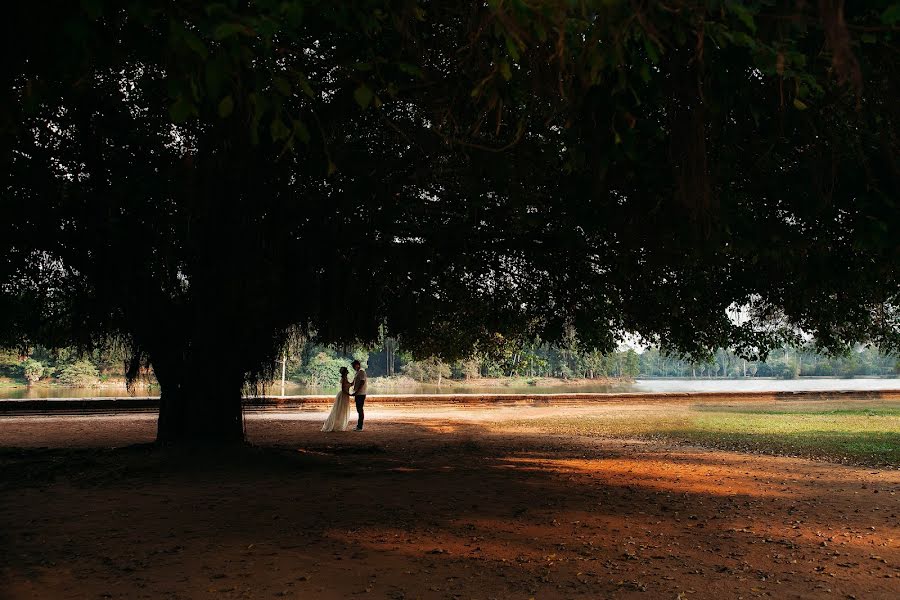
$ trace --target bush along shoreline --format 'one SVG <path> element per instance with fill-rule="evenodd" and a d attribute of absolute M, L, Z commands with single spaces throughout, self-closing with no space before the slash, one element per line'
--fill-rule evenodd
<path fill-rule="evenodd" d="M 505 348 L 489 353 L 476 353 L 468 358 L 450 362 L 434 356 L 419 358 L 401 350 L 398 340 L 386 337 L 378 346 L 338 349 L 306 340 L 290 344 L 273 372 L 276 378 L 264 388 L 280 388 L 282 372 L 286 385 L 325 391 L 336 389 L 340 369 L 357 359 L 366 367 L 370 382 L 376 389 L 395 390 L 430 388 L 449 388 L 482 389 L 543 387 L 612 386 L 632 383 L 635 379 L 672 378 L 697 379 L 791 379 L 801 377 L 832 378 L 874 377 L 896 377 L 900 372 L 900 361 L 893 355 L 881 353 L 875 348 L 859 346 L 841 356 L 824 356 L 806 348 L 784 348 L 772 351 L 766 361 L 748 361 L 729 351 L 720 349 L 702 362 L 688 362 L 650 347 L 639 352 L 630 348 L 609 353 L 585 350 L 575 341 L 560 347 L 539 343 Z M 114 347 L 83 353 L 71 348 L 51 349 L 38 346 L 25 350 L 0 348 L 0 387 L 55 386 L 72 388 L 113 387 L 126 388 L 124 350 Z M 145 368 L 137 384 L 144 387 L 157 384 L 151 368 Z M 217 375 L 214 370 L 195 374 L 198 379 L 214 382 Z"/>

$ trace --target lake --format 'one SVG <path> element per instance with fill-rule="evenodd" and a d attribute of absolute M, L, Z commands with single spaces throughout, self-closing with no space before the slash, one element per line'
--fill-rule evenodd
<path fill-rule="evenodd" d="M 734 379 L 698 379 L 664 378 L 640 379 L 631 384 L 542 386 L 516 385 L 488 387 L 479 387 L 460 385 L 423 385 L 401 388 L 382 388 L 371 386 L 370 394 L 388 393 L 393 394 L 483 393 L 488 394 L 519 393 L 602 393 L 645 392 L 649 393 L 670 392 L 741 392 L 764 391 L 854 391 L 900 389 L 900 378 L 808 378 L 804 377 L 790 380 L 762 378 Z M 0 387 L 0 399 L 82 398 L 87 397 L 114 397 L 129 396 L 128 392 L 121 386 L 105 386 L 86 388 L 72 388 L 60 386 L 38 386 L 32 387 Z M 285 395 L 310 395 L 335 393 L 337 389 L 312 387 L 289 384 L 285 386 Z M 139 385 L 134 392 L 135 396 L 158 396 L 158 389 Z M 268 395 L 279 395 L 281 386 L 276 385 L 267 390 Z"/>

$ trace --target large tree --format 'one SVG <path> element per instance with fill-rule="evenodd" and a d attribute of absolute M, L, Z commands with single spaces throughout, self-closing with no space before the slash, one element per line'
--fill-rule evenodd
<path fill-rule="evenodd" d="M 332 343 L 374 339 L 383 325 L 413 350 L 459 356 L 502 335 L 554 339 L 577 332 L 585 346 L 609 350 L 627 332 L 690 354 L 729 344 L 750 355 L 779 342 L 783 326 L 812 332 L 827 350 L 862 339 L 890 348 L 898 346 L 897 111 L 897 3 L 883 2 L 845 8 L 838 0 L 772 6 L 772 2 L 416 2 L 411 0 L 166 2 L 89 0 L 11 7 L 2 82 L 3 227 L 2 342 L 92 345 L 111 336 L 130 340 L 133 371 L 150 362 L 163 389 L 158 439 L 241 440 L 240 396 L 243 385 L 265 377 L 289 331 L 299 326 Z"/>

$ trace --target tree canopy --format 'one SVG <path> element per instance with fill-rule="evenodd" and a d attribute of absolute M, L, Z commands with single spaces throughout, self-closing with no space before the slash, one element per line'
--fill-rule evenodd
<path fill-rule="evenodd" d="M 747 355 L 762 354 L 799 330 L 830 351 L 864 339 L 888 350 L 900 346 L 898 263 L 898 3 L 686 1 L 473 2 L 275 0 L 176 2 L 86 0 L 15 4 L 10 10 L 0 116 L 4 208 L 0 342 L 91 345 L 111 336 L 130 340 L 132 373 L 151 362 L 163 389 L 159 439 L 240 438 L 240 387 L 265 375 L 291 330 L 312 331 L 325 343 L 375 340 L 381 326 L 424 355 L 463 356 L 495 335 L 557 340 L 575 330 L 585 346 L 610 351 L 626 333 L 696 357 L 722 345 Z M 191 380 L 214 361 L 222 376 L 217 390 Z"/>

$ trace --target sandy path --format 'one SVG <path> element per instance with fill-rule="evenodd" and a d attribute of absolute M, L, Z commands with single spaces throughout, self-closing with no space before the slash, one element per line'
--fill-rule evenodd
<path fill-rule="evenodd" d="M 647 443 L 502 432 L 491 423 L 542 413 L 503 408 L 487 411 L 370 410 L 371 426 L 363 433 L 321 434 L 319 413 L 260 413 L 247 417 L 250 440 L 270 448 L 198 455 L 187 465 L 183 453 L 141 447 L 119 450 L 7 450 L 0 457 L 0 596 L 4 598 L 593 598 L 896 598 L 900 592 L 900 474 L 789 458 L 756 456 Z M 152 440 L 155 422 L 153 415 L 0 418 L 0 446 L 112 447 Z"/>

